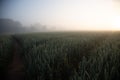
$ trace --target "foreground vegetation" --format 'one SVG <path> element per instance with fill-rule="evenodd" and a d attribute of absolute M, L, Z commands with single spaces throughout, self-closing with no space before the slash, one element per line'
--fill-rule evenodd
<path fill-rule="evenodd" d="M 65 32 L 59 33 L 61 32 L 58 32 L 54 33 L 46 33 L 30 34 L 18 35 L 14 35 L 19 44 L 22 47 L 21 56 L 25 66 L 25 79 L 28 80 L 119 80 L 120 78 L 120 33 L 118 32 L 110 33 L 112 32 Z M 5 53 L 1 47 L 1 51 L 0 55 Z M 6 59 L 7 58 L 2 57 L 5 61 Z M 10 45 L 3 45 L 8 47 Z M 3 49 L 8 49 L 6 48 L 5 48 Z M 3 60 L 2 63 L 4 63 Z"/>
<path fill-rule="evenodd" d="M 0 68 L 1 80 L 3 76 L 4 78 L 4 74 L 8 71 L 6 70 L 8 65 L 9 64 L 11 59 L 12 59 L 12 40 L 10 36 L 0 36 Z"/>

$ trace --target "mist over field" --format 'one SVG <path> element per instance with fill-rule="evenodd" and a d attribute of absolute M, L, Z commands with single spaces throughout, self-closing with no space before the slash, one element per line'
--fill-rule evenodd
<path fill-rule="evenodd" d="M 0 19 L 0 33 L 2 34 L 6 33 L 4 34 L 9 34 L 20 33 L 24 33 L 37 32 L 43 32 L 50 31 L 50 29 L 48 30 L 46 26 L 39 24 L 34 24 L 30 26 L 23 26 L 20 22 L 12 20 L 13 19 Z"/>
<path fill-rule="evenodd" d="M 120 29 L 120 0 L 57 0 L 59 1 L 55 0 L 20 0 L 0 0 L 0 10 L 1 8 L 0 15 L 0 33 L 15 33 L 29 32 L 54 31 L 82 31 L 80 30 L 87 31 L 119 31 Z"/>
<path fill-rule="evenodd" d="M 120 80 L 120 0 L 0 0 L 0 80 Z"/>

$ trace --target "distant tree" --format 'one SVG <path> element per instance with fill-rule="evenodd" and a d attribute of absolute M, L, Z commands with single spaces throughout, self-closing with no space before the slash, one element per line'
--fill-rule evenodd
<path fill-rule="evenodd" d="M 21 23 L 17 21 L 15 21 L 11 19 L 0 19 L 0 35 L 2 32 L 2 34 L 6 33 L 4 34 L 9 33 L 13 33 L 11 34 L 15 33 L 19 33 L 32 32 L 42 32 L 47 31 L 47 27 L 44 25 L 39 24 L 41 23 L 34 24 L 30 26 L 26 27 L 23 27 Z"/>
<path fill-rule="evenodd" d="M 31 25 L 30 30 L 32 30 L 32 32 L 37 32 L 46 31 L 47 29 L 48 28 L 44 25 L 39 24 L 41 23 L 38 23 Z"/>
<path fill-rule="evenodd" d="M 24 31 L 24 29 L 21 23 L 17 21 L 13 21 L 12 19 L 0 19 L 0 33 L 19 33 Z"/>

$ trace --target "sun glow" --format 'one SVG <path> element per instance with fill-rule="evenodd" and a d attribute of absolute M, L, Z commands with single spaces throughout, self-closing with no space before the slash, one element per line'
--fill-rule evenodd
<path fill-rule="evenodd" d="M 57 13 L 56 11 L 56 16 L 57 16 L 54 21 L 49 23 L 53 23 L 59 26 L 59 25 L 64 26 L 65 26 L 66 29 L 77 30 L 120 30 L 120 22 L 119 24 L 120 19 L 120 18 L 119 18 L 114 14 L 114 10 L 113 3 L 114 2 L 110 1 L 105 0 L 107 1 L 101 0 L 103 1 L 97 0 L 91 0 L 93 1 L 85 0 L 87 1 L 79 2 L 78 3 L 78 4 L 74 4 L 74 2 L 71 3 L 73 4 L 68 4 L 64 5 L 58 9 Z M 116 16 L 117 18 L 113 20 L 113 17 Z M 80 2 L 81 4 L 80 6 L 79 4 Z M 54 23 L 55 21 L 57 23 Z"/>
<path fill-rule="evenodd" d="M 113 23 L 113 26 L 115 30 L 120 30 L 120 16 L 116 16 Z"/>
<path fill-rule="evenodd" d="M 113 31 L 114 30 L 120 31 L 120 1 L 118 0 L 119 1 L 115 0 L 114 0 L 113 5 L 113 20 L 112 18 L 113 22 L 112 20 Z"/>
<path fill-rule="evenodd" d="M 32 24 L 39 23 L 45 25 L 50 29 L 54 27 L 55 27 L 55 30 L 112 30 L 114 31 L 119 30 L 120 32 L 120 0 L 34 0 L 19 0 L 19 1 L 8 3 L 9 5 L 6 4 L 3 10 L 4 15 L 2 17 L 4 16 L 6 19 L 7 17 L 17 21 L 20 21 L 23 25 L 28 26 Z M 11 1 L 16 1 L 14 0 L 13 0 Z"/>

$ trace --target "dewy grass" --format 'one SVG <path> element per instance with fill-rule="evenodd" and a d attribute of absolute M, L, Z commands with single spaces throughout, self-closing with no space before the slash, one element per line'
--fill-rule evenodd
<path fill-rule="evenodd" d="M 94 32 L 96 33 L 90 32 L 82 33 L 77 32 L 72 33 L 72 32 L 67 33 L 67 32 L 62 33 L 58 32 L 60 33 L 45 33 L 20 35 L 15 35 L 16 38 L 19 38 L 20 41 L 22 46 L 22 51 L 21 55 L 24 62 L 25 68 L 25 79 L 28 80 L 119 80 L 120 78 L 120 33 L 100 33 Z"/>

